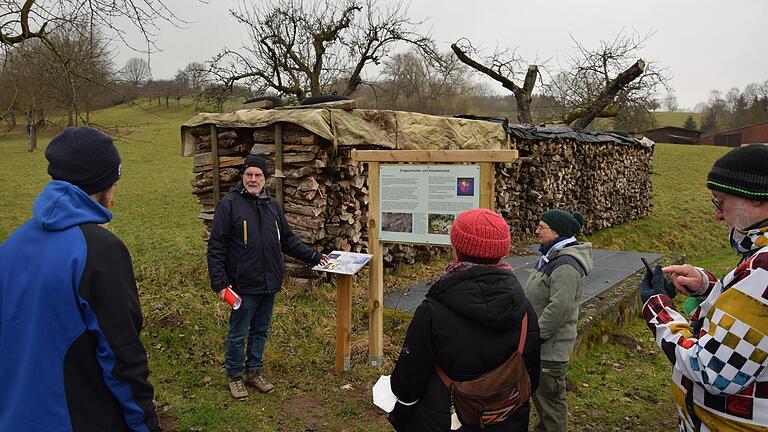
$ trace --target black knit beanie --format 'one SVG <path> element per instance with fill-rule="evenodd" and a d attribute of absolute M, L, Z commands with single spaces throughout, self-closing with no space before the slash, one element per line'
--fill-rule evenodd
<path fill-rule="evenodd" d="M 576 235 L 581 229 L 584 222 L 584 217 L 580 212 L 570 213 L 560 209 L 551 209 L 544 212 L 539 219 L 548 224 L 551 229 L 557 232 L 560 236 L 569 237 Z"/>
<path fill-rule="evenodd" d="M 245 159 L 243 168 L 243 172 L 247 167 L 256 167 L 261 169 L 265 177 L 268 175 L 267 163 L 262 154 L 249 154 Z"/>
<path fill-rule="evenodd" d="M 755 200 L 768 200 L 768 145 L 755 144 L 733 149 L 716 161 L 707 178 L 707 188 L 717 190 L 729 194 Z"/>
<path fill-rule="evenodd" d="M 69 127 L 53 138 L 46 148 L 45 157 L 49 162 L 47 171 L 54 180 L 62 180 L 77 186 L 89 195 L 106 190 L 120 178 L 121 159 L 111 137 L 95 128 L 89 127 Z"/>

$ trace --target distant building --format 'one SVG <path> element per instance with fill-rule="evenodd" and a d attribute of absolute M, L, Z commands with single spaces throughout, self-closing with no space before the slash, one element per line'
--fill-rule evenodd
<path fill-rule="evenodd" d="M 699 140 L 701 136 L 701 132 L 696 130 L 692 130 L 684 128 L 672 126 L 666 126 L 660 128 L 652 129 L 644 132 L 643 135 L 648 138 L 658 143 L 687 144 L 699 144 Z"/>
<path fill-rule="evenodd" d="M 724 131 L 701 137 L 700 143 L 703 145 L 712 145 L 732 147 L 738 147 L 745 144 L 764 143 L 768 143 L 768 122 L 764 122 L 753 125 L 739 128 L 727 131 Z"/>

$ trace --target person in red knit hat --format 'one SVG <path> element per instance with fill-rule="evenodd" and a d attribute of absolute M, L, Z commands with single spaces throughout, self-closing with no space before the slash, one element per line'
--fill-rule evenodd
<path fill-rule="evenodd" d="M 451 227 L 450 238 L 456 256 L 439 280 L 430 287 L 425 299 L 417 309 L 409 326 L 403 346 L 391 377 L 391 387 L 398 400 L 388 420 L 399 431 L 451 431 L 451 400 L 449 391 L 438 376 L 436 366 L 440 367 L 452 381 L 472 380 L 491 371 L 506 361 L 517 348 L 521 337 L 522 321 L 527 312 L 528 324 L 523 355 L 533 391 L 537 388 L 539 379 L 539 332 L 536 315 L 510 265 L 500 260 L 508 253 L 510 245 L 509 226 L 500 214 L 486 209 L 472 209 L 459 214 Z M 530 407 L 527 401 L 503 422 L 484 427 L 483 431 L 527 431 Z M 460 430 L 472 430 L 465 424 Z"/>

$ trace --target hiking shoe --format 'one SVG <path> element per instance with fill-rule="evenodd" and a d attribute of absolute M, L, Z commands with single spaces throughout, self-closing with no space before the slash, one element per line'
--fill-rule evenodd
<path fill-rule="evenodd" d="M 274 386 L 265 380 L 263 376 L 259 373 L 247 373 L 245 384 L 249 386 L 254 387 L 261 393 L 268 393 L 274 390 Z"/>
<path fill-rule="evenodd" d="M 234 379 L 228 379 L 228 383 L 230 392 L 233 398 L 238 399 L 242 399 L 248 397 L 248 392 L 241 378 Z"/>

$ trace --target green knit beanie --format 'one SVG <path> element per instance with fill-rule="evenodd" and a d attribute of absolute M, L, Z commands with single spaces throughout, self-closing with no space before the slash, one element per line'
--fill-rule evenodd
<path fill-rule="evenodd" d="M 540 220 L 548 224 L 551 229 L 561 236 L 568 237 L 575 236 L 581 229 L 584 222 L 584 218 L 582 214 L 578 212 L 570 213 L 560 209 L 551 209 L 546 211 L 540 216 Z"/>

